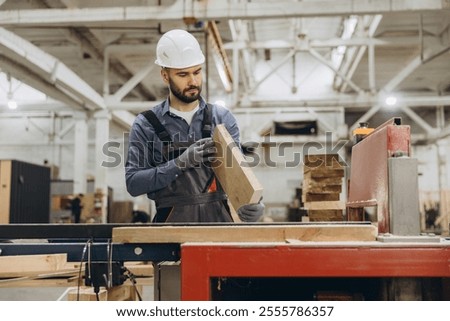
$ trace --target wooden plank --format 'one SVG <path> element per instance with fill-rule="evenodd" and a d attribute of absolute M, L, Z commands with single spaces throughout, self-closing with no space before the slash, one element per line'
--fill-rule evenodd
<path fill-rule="evenodd" d="M 81 265 L 81 275 L 80 272 L 80 267 L 79 263 L 68 262 L 63 266 L 61 271 L 52 272 L 46 271 L 42 273 L 38 274 L 19 276 L 19 275 L 2 278 L 2 274 L 0 271 L 0 288 L 9 287 L 68 287 L 77 286 L 80 284 L 84 284 L 84 264 Z M 150 285 L 154 285 L 153 272 L 153 264 L 146 262 L 136 262 L 124 262 L 124 265 L 134 274 L 136 283 L 137 286 Z"/>
<path fill-rule="evenodd" d="M 130 296 L 129 300 L 132 301 L 138 301 L 140 300 L 137 292 L 136 292 L 137 290 L 142 298 L 144 289 L 142 285 L 136 285 L 135 284 L 136 288 L 132 287 L 130 288 L 131 290 Z"/>
<path fill-rule="evenodd" d="M 340 199 L 340 194 L 334 193 L 327 193 L 323 194 L 313 193 L 306 193 L 302 195 L 302 201 L 303 203 L 308 202 L 328 201 L 339 201 Z"/>
<path fill-rule="evenodd" d="M 94 287 L 83 287 L 85 286 L 78 288 L 76 287 L 72 289 L 68 292 L 67 299 L 69 301 L 97 301 L 97 297 L 94 291 Z M 104 288 L 100 288 L 98 295 L 98 301 L 107 301 L 108 299 L 108 291 Z"/>
<path fill-rule="evenodd" d="M 58 271 L 62 273 L 66 266 L 67 258 L 67 254 L 34 255 L 6 256 L 0 256 L 0 277 L 13 277 L 31 275 L 41 275 L 47 273 L 47 274 Z"/>
<path fill-rule="evenodd" d="M 343 168 L 333 169 L 323 168 L 307 169 L 305 166 L 304 173 L 304 178 L 317 178 L 338 177 L 344 177 L 344 170 Z"/>
<path fill-rule="evenodd" d="M 310 202 L 304 203 L 304 207 L 309 210 L 328 210 L 345 209 L 345 203 L 342 201 L 324 201 L 322 202 Z"/>
<path fill-rule="evenodd" d="M 196 242 L 285 242 L 286 239 L 296 239 L 304 241 L 374 241 L 377 234 L 377 229 L 374 225 L 368 224 L 355 225 L 341 224 L 320 225 L 310 224 L 302 225 L 279 225 L 245 226 L 240 225 L 228 226 L 166 226 L 124 227 L 114 228 L 112 240 L 118 243 L 173 243 Z"/>
<path fill-rule="evenodd" d="M 343 221 L 343 210 L 309 210 L 308 212 L 308 216 L 311 222 L 317 222 L 336 221 Z"/>
<path fill-rule="evenodd" d="M 119 285 L 121 286 L 116 286 L 109 289 L 106 289 L 102 286 L 99 291 L 99 301 L 135 301 L 137 296 L 136 295 L 136 291 L 132 285 Z M 78 288 L 76 287 L 69 290 L 67 300 L 70 301 L 97 301 L 97 297 L 94 291 L 94 287 L 86 287 L 85 286 Z M 142 297 L 142 286 L 137 286 L 138 290 Z"/>
<path fill-rule="evenodd" d="M 312 185 L 306 188 L 305 186 L 304 190 L 309 193 L 322 194 L 334 194 L 338 193 L 339 194 L 342 190 L 342 186 L 340 185 L 326 185 L 322 186 Z"/>
<path fill-rule="evenodd" d="M 341 158 L 339 154 L 306 154 L 303 159 L 304 165 L 305 166 L 311 168 L 325 167 L 334 168 L 341 168 L 345 166 L 341 161 Z"/>
<path fill-rule="evenodd" d="M 450 191 L 445 189 L 444 188 L 441 192 L 440 213 L 440 215 L 436 221 L 436 224 L 439 224 L 442 230 L 442 235 L 449 235 L 450 213 Z"/>
<path fill-rule="evenodd" d="M 108 290 L 107 300 L 110 301 L 127 301 L 134 300 L 134 296 L 131 294 L 135 292 L 134 287 L 133 289 L 131 285 L 119 285 L 121 286 L 116 286 L 109 289 Z"/>
<path fill-rule="evenodd" d="M 18 278 L 8 278 L 0 280 L 0 288 L 8 288 L 12 287 L 16 288 L 21 287 L 40 287 L 38 288 L 47 287 L 64 287 L 66 288 L 78 285 L 78 278 L 70 277 L 72 278 L 58 278 L 34 279 L 27 277 L 22 277 Z"/>
<path fill-rule="evenodd" d="M 19 278 L 8 278 L 0 280 L 0 288 L 12 288 L 10 287 L 19 288 L 24 287 L 28 288 L 57 287 L 67 288 L 70 287 L 76 287 L 78 284 L 78 278 L 73 277 L 71 278 L 54 278 L 38 279 L 34 279 L 26 277 L 21 277 Z M 154 285 L 154 277 L 138 277 L 134 280 L 136 280 L 137 286 L 150 286 Z M 84 279 L 82 279 L 80 284 L 84 284 Z"/>
<path fill-rule="evenodd" d="M 11 178 L 12 162 L 9 160 L 2 160 L 0 163 L 0 224 L 10 224 L 10 218 L 11 186 Z"/>
<path fill-rule="evenodd" d="M 238 222 L 236 223 L 242 222 L 236 211 L 230 202 L 230 200 L 228 200 L 227 203 L 229 207 L 231 216 L 234 222 Z"/>
<path fill-rule="evenodd" d="M 153 276 L 154 274 L 153 266 L 151 263 L 143 262 L 125 262 L 124 264 L 125 266 L 134 276 L 139 277 L 144 277 Z"/>
<path fill-rule="evenodd" d="M 305 177 L 303 181 L 303 185 L 310 186 L 318 186 L 337 185 L 342 185 L 342 181 L 343 181 L 342 177 L 319 177 L 317 178 Z"/>
<path fill-rule="evenodd" d="M 232 206 L 235 210 L 239 209 L 242 205 L 254 203 L 258 203 L 262 197 L 263 188 L 250 167 L 248 167 L 244 156 L 223 124 L 216 126 L 213 137 L 216 144 L 217 152 L 216 159 L 212 165 L 214 171 L 220 183 L 227 195 Z"/>

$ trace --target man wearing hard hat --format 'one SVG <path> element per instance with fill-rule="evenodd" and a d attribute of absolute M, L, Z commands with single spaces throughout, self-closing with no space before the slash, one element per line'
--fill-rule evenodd
<path fill-rule="evenodd" d="M 213 170 L 208 164 L 216 150 L 211 134 L 217 124 L 224 124 L 234 141 L 239 145 L 239 129 L 235 118 L 228 109 L 217 105 L 207 104 L 201 96 L 202 84 L 202 68 L 205 58 L 198 42 L 194 36 L 185 30 L 174 29 L 164 34 L 157 44 L 155 63 L 161 67 L 161 77 L 169 89 L 169 95 L 166 100 L 152 109 L 139 114 L 135 120 L 130 133 L 128 155 L 126 166 L 126 182 L 128 192 L 133 196 L 145 194 L 155 201 L 157 212 L 153 220 L 155 222 L 231 222 L 232 218 L 227 203 L 227 197 L 216 180 Z M 264 205 L 260 203 L 242 206 L 237 212 L 242 221 L 256 221 L 263 215 Z"/>

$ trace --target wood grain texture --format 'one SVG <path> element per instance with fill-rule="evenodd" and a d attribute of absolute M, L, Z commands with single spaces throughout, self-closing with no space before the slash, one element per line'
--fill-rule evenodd
<path fill-rule="evenodd" d="M 339 201 L 340 199 L 340 194 L 338 193 L 303 193 L 302 198 L 302 202 L 310 202 L 329 201 Z"/>
<path fill-rule="evenodd" d="M 330 210 L 326 210 L 320 209 L 322 210 L 308 210 L 308 215 L 310 222 L 315 222 L 334 221 L 343 221 L 343 210 L 334 210 L 336 209 Z"/>
<path fill-rule="evenodd" d="M 244 156 L 223 124 L 216 126 L 213 137 L 216 144 L 217 151 L 216 160 L 212 165 L 215 173 L 220 183 L 228 197 L 233 209 L 238 210 L 242 205 L 254 203 L 258 203 L 262 197 L 263 188 L 250 167 L 249 168 Z"/>
<path fill-rule="evenodd" d="M 53 272 L 63 272 L 66 268 L 67 254 L 62 254 L 34 255 L 4 256 L 0 258 L 0 277 L 18 277 L 30 275 L 34 275 L 36 276 L 44 274 L 49 274 Z"/>
<path fill-rule="evenodd" d="M 2 160 L 0 163 L 0 224 L 9 224 L 10 222 L 11 184 L 11 178 L 12 162 L 9 160 Z"/>
<path fill-rule="evenodd" d="M 174 243 L 197 242 L 284 242 L 288 239 L 295 239 L 303 241 L 372 241 L 376 240 L 377 230 L 375 226 L 367 224 L 356 225 L 336 224 L 306 224 L 304 225 L 289 225 L 245 226 L 239 225 L 229 226 L 188 226 L 124 227 L 114 228 L 112 240 L 118 243 Z"/>
<path fill-rule="evenodd" d="M 137 301 L 136 291 L 132 285 L 120 285 L 108 289 L 101 287 L 98 295 L 99 301 Z M 67 300 L 70 301 L 97 301 L 97 297 L 94 291 L 94 287 L 81 287 L 80 289 L 76 288 L 71 289 L 68 293 Z M 142 295 L 142 286 L 137 285 L 137 289 Z"/>
<path fill-rule="evenodd" d="M 304 203 L 304 207 L 309 210 L 335 210 L 339 209 L 341 210 L 345 209 L 345 203 L 342 201 L 323 201 L 321 202 L 310 202 Z"/>

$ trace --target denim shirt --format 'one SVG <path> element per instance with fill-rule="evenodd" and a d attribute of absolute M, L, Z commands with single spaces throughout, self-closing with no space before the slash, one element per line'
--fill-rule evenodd
<path fill-rule="evenodd" d="M 129 143 L 127 159 L 125 167 L 125 172 L 127 191 L 133 196 L 138 196 L 146 193 L 149 199 L 154 199 L 155 192 L 164 188 L 177 178 L 181 171 L 175 164 L 173 159 L 164 163 L 162 149 L 163 144 L 157 136 L 153 127 L 143 115 L 139 114 L 136 118 L 132 126 L 129 137 Z M 173 142 L 181 142 L 196 141 L 202 138 L 202 123 L 206 103 L 203 98 L 199 98 L 199 109 L 194 115 L 190 126 L 183 118 L 169 112 L 169 103 L 168 99 L 153 108 L 155 114 L 172 138 Z M 214 105 L 212 109 L 212 134 L 217 124 L 224 124 L 230 134 L 240 148 L 240 137 L 239 128 L 235 118 L 229 110 L 219 105 Z"/>

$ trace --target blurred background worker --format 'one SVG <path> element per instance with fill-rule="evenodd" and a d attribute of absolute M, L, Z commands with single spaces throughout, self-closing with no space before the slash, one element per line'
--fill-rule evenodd
<path fill-rule="evenodd" d="M 147 194 L 148 198 L 155 200 L 157 211 L 153 222 L 233 222 L 227 202 L 227 198 L 215 176 L 210 164 L 216 151 L 211 135 L 216 125 L 223 123 L 238 146 L 240 146 L 240 134 L 236 119 L 229 110 L 221 106 L 206 103 L 201 95 L 202 87 L 202 66 L 205 61 L 205 57 L 196 38 L 187 31 L 176 29 L 163 34 L 157 45 L 155 63 L 161 67 L 161 77 L 169 89 L 169 95 L 166 100 L 152 109 L 139 114 L 134 122 L 130 133 L 128 155 L 126 166 L 126 182 L 128 192 L 133 196 Z M 236 211 L 242 221 L 257 221 L 263 215 L 264 205 L 260 202 L 243 206 Z"/>
<path fill-rule="evenodd" d="M 71 208 L 71 212 L 72 218 L 74 223 L 80 223 L 81 213 L 81 212 L 83 208 L 82 199 L 84 195 L 82 194 L 77 194 L 72 200 L 70 204 Z"/>

